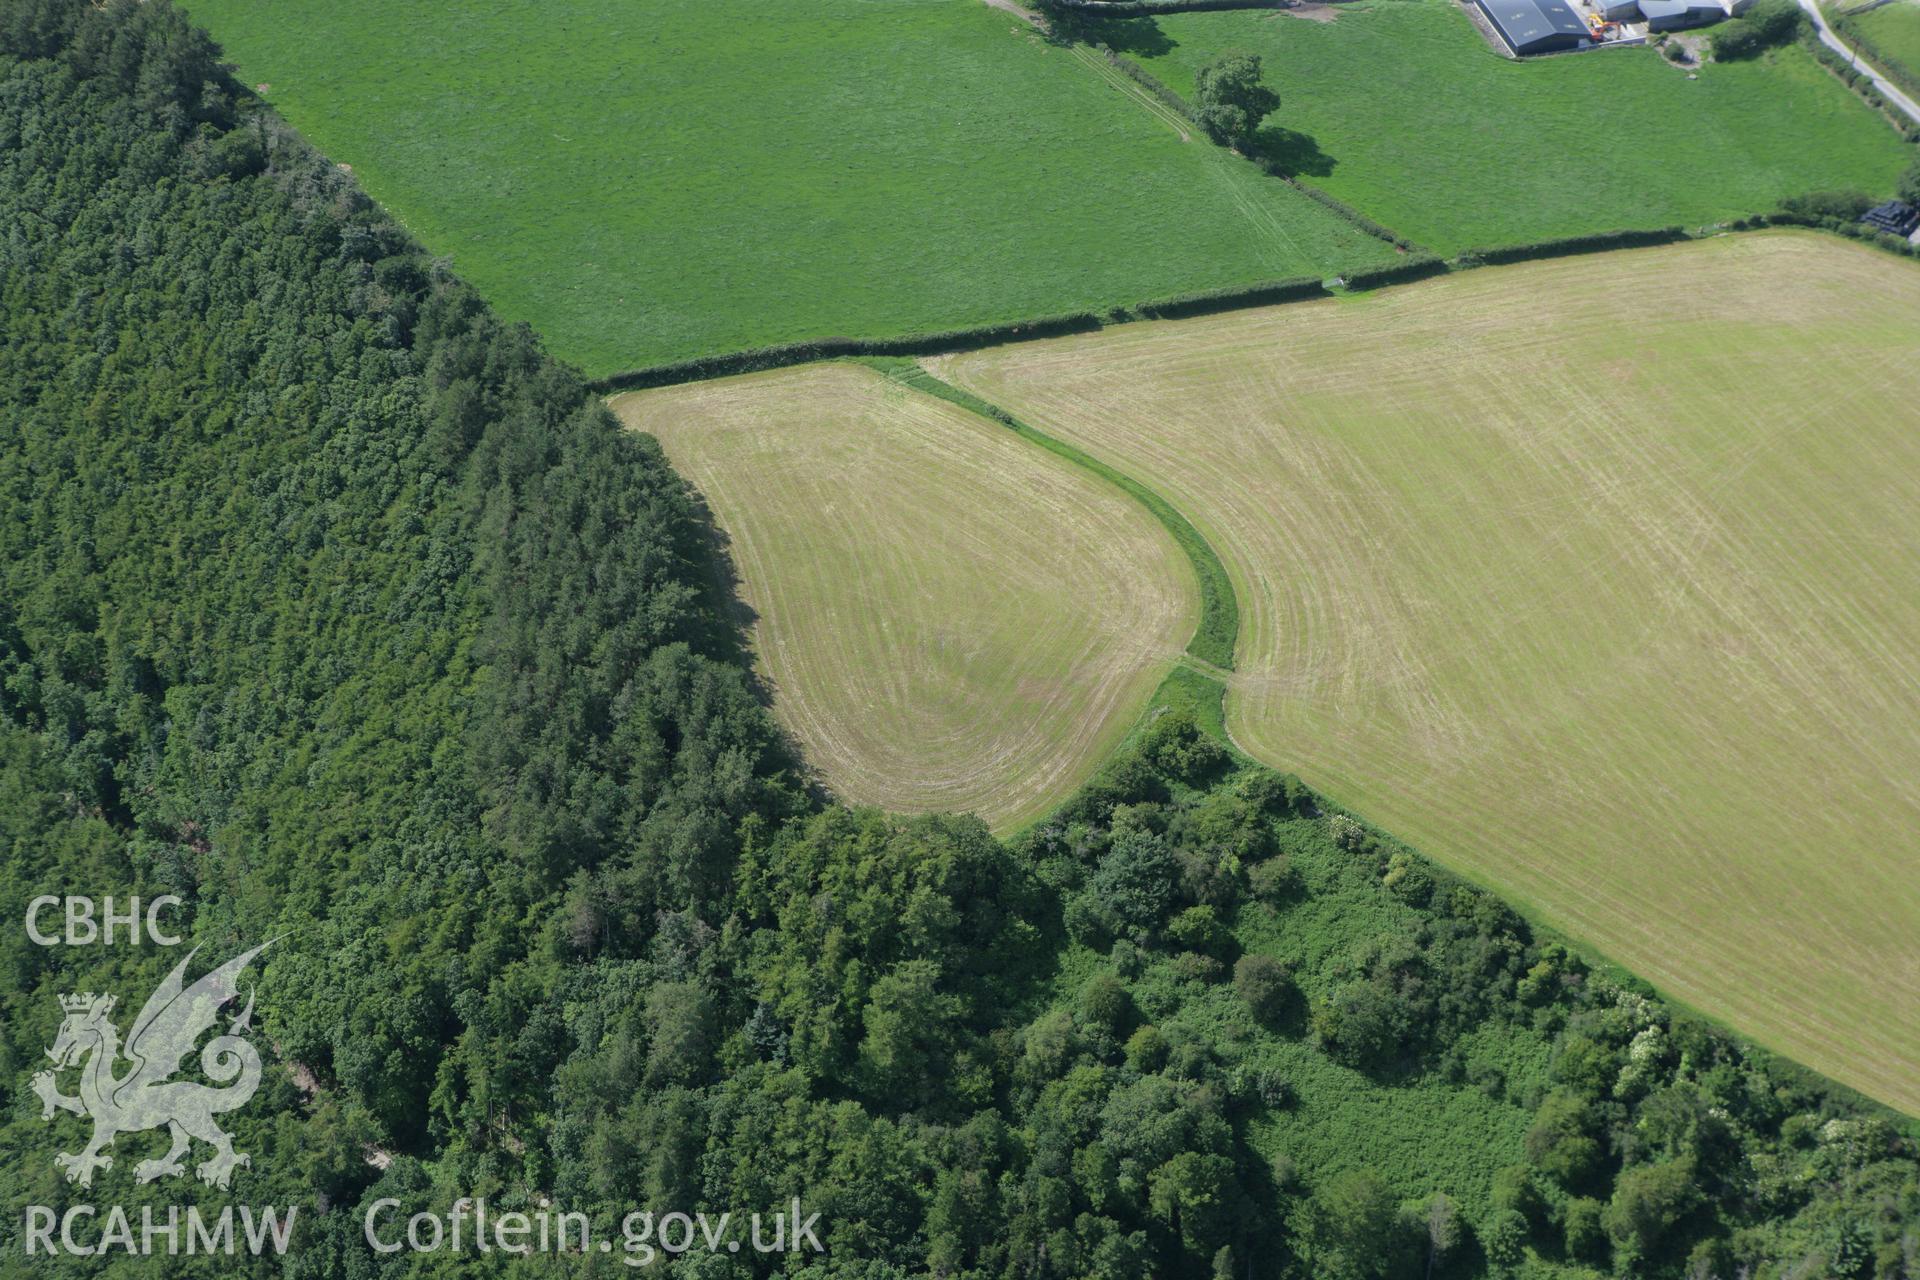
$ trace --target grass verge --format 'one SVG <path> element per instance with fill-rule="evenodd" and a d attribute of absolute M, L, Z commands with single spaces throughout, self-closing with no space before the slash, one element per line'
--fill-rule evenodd
<path fill-rule="evenodd" d="M 1920 5 L 1908 0 L 1889 0 L 1885 3 L 1864 7 L 1857 4 L 1837 6 L 1829 11 L 1829 18 L 1845 37 L 1855 44 L 1862 55 L 1879 65 L 1886 75 L 1911 94 L 1920 93 Z"/>

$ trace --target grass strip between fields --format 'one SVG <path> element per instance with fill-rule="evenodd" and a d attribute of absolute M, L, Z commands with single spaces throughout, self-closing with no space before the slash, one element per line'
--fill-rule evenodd
<path fill-rule="evenodd" d="M 1193 658 L 1222 670 L 1231 670 L 1239 623 L 1238 601 L 1224 566 L 1204 536 L 1172 505 L 1148 487 L 1080 449 L 1035 428 L 985 400 L 938 378 L 909 357 L 864 357 L 860 360 L 898 383 L 949 402 L 1001 424 L 1026 439 L 1112 483 L 1141 503 L 1166 529 L 1186 555 L 1195 572 L 1201 597 L 1201 619 L 1186 650 Z M 1216 683 L 1212 678 L 1196 671 L 1195 676 Z M 1218 732 L 1225 738 L 1223 723 Z"/>

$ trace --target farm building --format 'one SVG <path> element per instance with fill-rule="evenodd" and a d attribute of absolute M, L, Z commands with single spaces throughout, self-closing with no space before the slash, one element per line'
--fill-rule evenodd
<path fill-rule="evenodd" d="M 1639 22 L 1641 18 L 1638 0 L 1594 0 L 1593 7 L 1600 16 L 1610 22 Z"/>
<path fill-rule="evenodd" d="M 1718 0 L 1640 0 L 1639 7 L 1647 23 L 1649 32 L 1655 33 L 1687 29 L 1709 25 L 1724 20 L 1728 12 Z"/>
<path fill-rule="evenodd" d="M 1522 56 L 1578 48 L 1592 37 L 1589 29 L 1564 0 L 1477 0 L 1479 7 L 1515 54 Z"/>

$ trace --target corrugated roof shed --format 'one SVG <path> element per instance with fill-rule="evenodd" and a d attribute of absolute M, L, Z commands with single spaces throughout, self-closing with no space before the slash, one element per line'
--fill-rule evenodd
<path fill-rule="evenodd" d="M 1587 26 L 1564 0 L 1478 0 L 1479 6 L 1516 54 L 1543 53 L 1576 47 L 1590 36 Z"/>

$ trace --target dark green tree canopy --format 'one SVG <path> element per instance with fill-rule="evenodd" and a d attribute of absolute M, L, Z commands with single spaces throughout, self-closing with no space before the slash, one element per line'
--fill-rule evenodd
<path fill-rule="evenodd" d="M 1279 94 L 1264 83 L 1262 59 L 1257 53 L 1223 52 L 1207 62 L 1196 74 L 1196 115 L 1216 141 L 1236 145 L 1250 140 L 1266 118 L 1279 108 Z"/>

